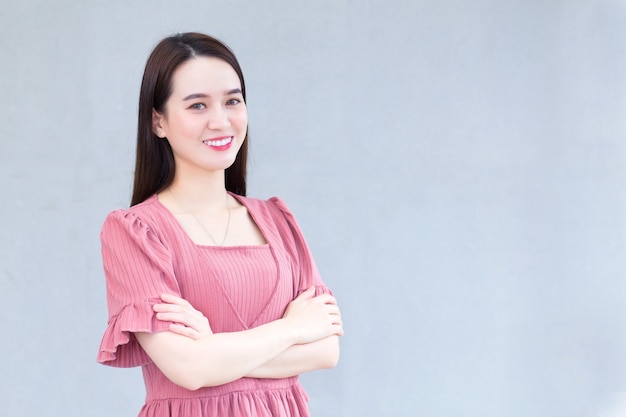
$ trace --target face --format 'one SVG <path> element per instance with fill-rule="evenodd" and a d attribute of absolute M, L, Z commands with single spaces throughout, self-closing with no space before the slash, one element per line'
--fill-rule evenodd
<path fill-rule="evenodd" d="M 230 65 L 221 59 L 209 57 L 198 57 L 189 60 L 179 66 L 173 74 L 171 95 L 166 103 L 164 113 L 153 112 L 153 132 L 163 140 L 168 140 L 173 151 L 176 167 L 176 175 L 186 172 L 223 171 L 233 163 L 246 135 L 248 119 L 246 107 L 241 90 L 241 84 L 235 71 Z"/>

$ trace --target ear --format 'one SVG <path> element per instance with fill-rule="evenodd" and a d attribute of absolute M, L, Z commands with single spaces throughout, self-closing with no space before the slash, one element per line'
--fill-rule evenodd
<path fill-rule="evenodd" d="M 164 126 L 165 117 L 154 109 L 152 111 L 152 130 L 155 135 L 160 138 L 165 138 L 166 134 Z"/>

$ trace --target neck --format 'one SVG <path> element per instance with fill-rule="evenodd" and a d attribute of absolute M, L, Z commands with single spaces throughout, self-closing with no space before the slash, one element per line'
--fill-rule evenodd
<path fill-rule="evenodd" d="M 192 210 L 196 210 L 200 208 L 213 208 L 218 209 L 224 207 L 224 202 L 226 197 L 225 178 L 224 171 L 218 171 L 200 176 L 191 176 L 177 173 L 173 181 L 168 190 L 174 194 L 176 199 L 187 208 Z"/>

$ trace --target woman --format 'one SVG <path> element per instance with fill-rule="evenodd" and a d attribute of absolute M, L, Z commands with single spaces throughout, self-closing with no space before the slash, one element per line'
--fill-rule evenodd
<path fill-rule="evenodd" d="M 139 416 L 308 416 L 307 397 L 296 377 L 303 372 L 335 366 L 339 356 L 338 336 L 343 334 L 340 312 L 330 291 L 323 283 L 295 219 L 283 202 L 276 198 L 265 201 L 246 197 L 247 118 L 244 78 L 233 52 L 217 40 L 202 34 L 188 33 L 166 38 L 156 46 L 146 64 L 139 101 L 137 156 L 133 195 L 130 209 L 110 212 L 102 228 L 101 236 L 110 320 L 101 344 L 98 362 L 117 367 L 142 366 L 148 396 Z"/>

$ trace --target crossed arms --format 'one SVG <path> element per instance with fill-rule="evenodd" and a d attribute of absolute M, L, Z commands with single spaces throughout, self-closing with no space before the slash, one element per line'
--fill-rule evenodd
<path fill-rule="evenodd" d="M 340 311 L 335 298 L 328 294 L 314 295 L 314 287 L 301 294 L 289 304 L 282 318 L 248 330 L 228 333 L 213 333 L 208 320 L 186 300 L 166 293 L 162 297 L 163 303 L 153 306 L 158 319 L 172 322 L 169 332 L 151 333 L 135 333 L 137 340 L 156 365 L 173 383 L 190 390 L 225 384 L 243 377 L 262 378 L 285 378 L 313 370 L 334 367 L 339 359 L 339 336 L 344 335 Z"/>

